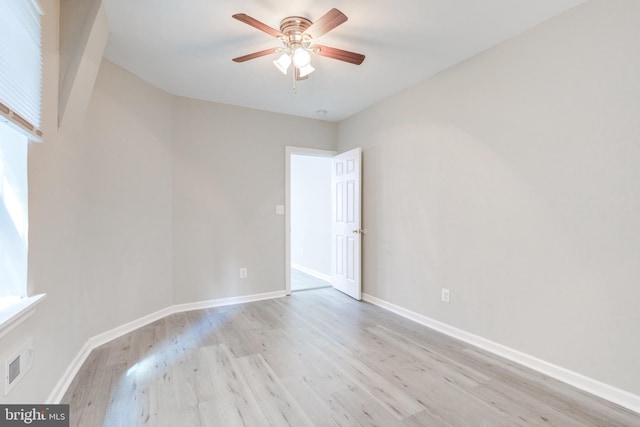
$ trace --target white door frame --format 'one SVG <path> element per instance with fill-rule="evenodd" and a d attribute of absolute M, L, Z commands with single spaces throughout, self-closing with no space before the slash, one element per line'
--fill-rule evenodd
<path fill-rule="evenodd" d="M 291 172 L 291 155 L 305 155 L 319 157 L 332 157 L 338 154 L 334 151 L 299 147 L 287 146 L 285 148 L 285 290 L 287 295 L 291 295 L 291 213 L 290 209 L 291 203 L 291 190 L 290 186 Z"/>

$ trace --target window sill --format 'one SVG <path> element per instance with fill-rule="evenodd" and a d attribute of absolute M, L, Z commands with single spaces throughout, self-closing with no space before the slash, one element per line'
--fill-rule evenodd
<path fill-rule="evenodd" d="M 36 307 L 46 296 L 46 294 L 40 294 L 35 296 L 20 298 L 14 298 L 10 297 L 4 298 L 0 298 L 0 338 L 8 333 L 32 315 Z"/>

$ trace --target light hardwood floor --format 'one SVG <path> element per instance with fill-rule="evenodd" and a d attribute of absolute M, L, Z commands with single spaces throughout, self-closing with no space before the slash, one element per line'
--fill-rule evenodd
<path fill-rule="evenodd" d="M 175 314 L 150 324 L 100 347 L 92 352 L 67 391 L 62 403 L 69 403 L 72 426 L 297 426 L 509 426 L 532 425 L 577 426 L 640 426 L 640 415 L 441 334 L 372 305 L 355 301 L 330 288 L 296 293 L 287 298 Z"/>

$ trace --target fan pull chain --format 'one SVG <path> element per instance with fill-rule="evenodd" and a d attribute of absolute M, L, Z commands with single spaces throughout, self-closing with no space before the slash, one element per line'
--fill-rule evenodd
<path fill-rule="evenodd" d="M 297 95 L 298 94 L 297 87 L 296 68 L 294 67 L 296 66 L 292 67 L 293 89 L 295 95 Z"/>

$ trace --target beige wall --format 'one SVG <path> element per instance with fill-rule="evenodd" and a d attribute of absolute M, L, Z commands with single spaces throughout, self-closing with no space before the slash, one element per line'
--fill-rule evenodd
<path fill-rule="evenodd" d="M 275 214 L 275 206 L 285 204 L 285 145 L 332 150 L 335 146 L 337 124 L 175 97 L 174 106 L 173 189 L 173 258 L 175 303 L 180 303 L 285 290 L 284 216 Z M 248 278 L 239 279 L 239 267 L 248 267 Z"/>
<path fill-rule="evenodd" d="M 172 303 L 172 228 L 171 216 L 172 194 L 172 109 L 171 96 L 105 60 L 99 72 L 85 121 L 84 129 L 75 145 L 76 164 L 80 171 L 75 183 L 80 202 L 75 208 L 78 216 L 72 229 L 78 237 L 80 248 L 77 261 L 82 268 L 79 272 L 81 283 L 85 284 L 86 316 L 90 335 L 94 335 L 168 306 Z"/>
<path fill-rule="evenodd" d="M 639 150 L 640 66 L 639 1 L 594 1 L 380 103 L 338 125 L 173 97 L 107 62 L 103 62 L 82 131 L 70 140 L 57 134 L 58 48 L 57 0 L 41 0 L 45 9 L 44 143 L 29 148 L 30 210 L 29 290 L 49 295 L 32 317 L 0 340 L 1 349 L 8 349 L 33 336 L 36 351 L 34 368 L 2 402 L 43 402 L 88 338 L 171 304 L 281 290 L 284 286 L 284 217 L 275 215 L 275 204 L 284 204 L 284 146 L 291 145 L 327 149 L 364 146 L 364 225 L 369 231 L 364 240 L 364 292 L 639 395 L 640 391 L 638 324 L 640 236 Z M 452 304 L 439 302 L 440 287 L 451 288 Z M 249 278 L 238 279 L 238 267 L 248 267 Z"/>
<path fill-rule="evenodd" d="M 43 23 L 44 67 L 43 109 L 44 143 L 31 145 L 29 152 L 29 294 L 47 293 L 47 297 L 37 308 L 35 314 L 0 340 L 2 352 L 20 344 L 28 337 L 33 337 L 35 353 L 33 368 L 6 398 L 0 395 L 0 402 L 44 402 L 88 338 L 172 304 L 171 231 L 171 176 L 172 104 L 170 96 L 108 62 L 102 64 L 83 128 L 77 137 L 65 138 L 57 133 L 58 49 L 58 1 L 46 0 L 42 4 L 46 12 Z"/>
<path fill-rule="evenodd" d="M 2 350 L 16 347 L 27 337 L 34 337 L 35 365 L 8 397 L 0 397 L 0 402 L 44 402 L 87 339 L 176 303 L 284 290 L 284 216 L 275 215 L 275 205 L 284 203 L 285 145 L 294 145 L 326 149 L 335 147 L 336 124 L 178 98 L 169 95 L 105 60 L 101 65 L 83 125 L 75 137 L 58 134 L 58 1 L 43 1 L 46 12 L 44 20 L 45 70 L 43 120 L 46 140 L 29 148 L 30 221 L 29 294 L 47 293 L 47 298 L 37 309 L 34 315 L 0 340 Z M 241 282 L 237 276 L 240 265 L 249 268 L 249 277 Z"/>
<path fill-rule="evenodd" d="M 2 402 L 43 402 L 88 338 L 176 303 L 284 290 L 284 216 L 275 216 L 275 204 L 284 204 L 284 146 L 290 144 L 320 148 L 335 147 L 335 124 L 175 98 L 105 60 L 101 65 L 83 125 L 76 136 L 69 137 L 58 134 L 58 1 L 45 1 L 44 36 L 45 53 L 44 118 L 45 142 L 29 147 L 30 222 L 29 292 L 49 294 L 32 317 L 0 340 L 2 349 L 11 349 L 28 336 L 34 337 L 35 363 L 31 371 Z M 240 282 L 237 275 L 239 266 L 249 267 L 249 278 Z"/>
<path fill-rule="evenodd" d="M 638 117 L 640 110 L 640 2 L 630 0 L 590 2 L 374 106 L 339 124 L 339 150 L 364 146 L 364 225 L 369 231 L 364 240 L 364 292 L 416 312 L 636 394 L 640 394 L 640 342 L 638 338 L 640 289 L 640 191 L 640 129 Z M 440 288 L 451 288 L 451 304 L 440 303 Z"/>

